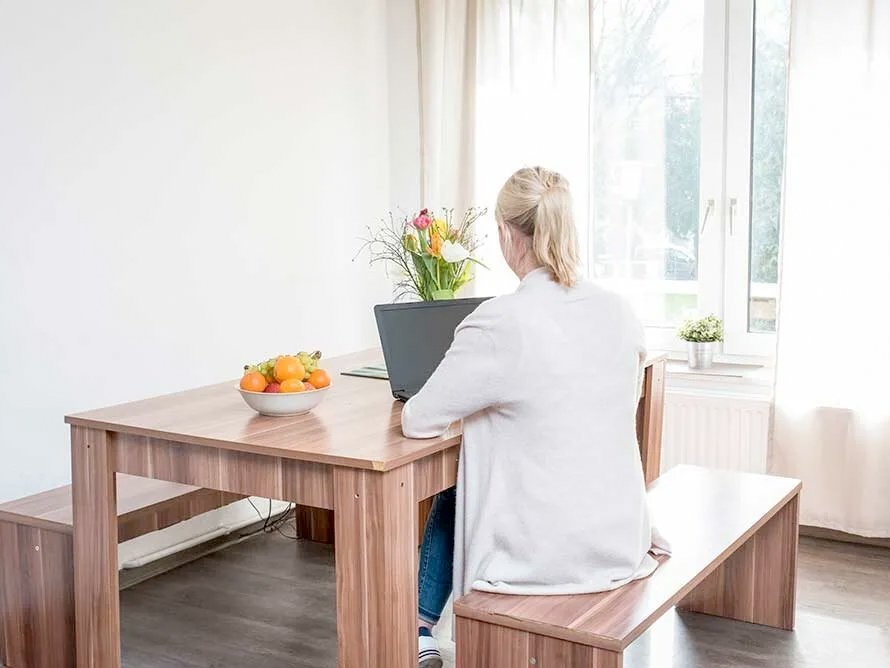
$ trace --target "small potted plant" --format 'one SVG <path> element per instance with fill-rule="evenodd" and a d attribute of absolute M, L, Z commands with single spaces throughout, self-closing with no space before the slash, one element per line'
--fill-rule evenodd
<path fill-rule="evenodd" d="M 709 315 L 703 318 L 687 320 L 678 329 L 678 337 L 687 342 L 688 354 L 688 364 L 691 369 L 706 369 L 712 367 L 714 351 L 718 342 L 722 342 L 724 337 L 723 321 L 713 315 Z"/>

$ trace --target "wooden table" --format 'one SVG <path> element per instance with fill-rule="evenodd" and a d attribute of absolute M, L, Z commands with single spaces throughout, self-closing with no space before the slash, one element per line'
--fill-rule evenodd
<path fill-rule="evenodd" d="M 342 370 L 378 361 L 380 354 L 373 350 L 327 361 L 335 382 L 326 400 L 310 414 L 288 418 L 259 417 L 244 404 L 231 382 L 65 417 L 71 426 L 77 664 L 82 668 L 116 668 L 121 662 L 118 582 L 115 472 L 119 472 L 241 494 L 268 497 L 335 512 L 338 647 L 339 665 L 345 668 L 405 668 L 416 666 L 417 547 L 418 503 L 455 484 L 460 441 L 457 425 L 437 439 L 415 440 L 402 437 L 400 425 L 401 404 L 393 401 L 385 382 L 335 375 Z M 638 423 L 647 478 L 657 476 L 664 379 L 664 358 L 654 356 L 647 364 L 645 387 Z"/>

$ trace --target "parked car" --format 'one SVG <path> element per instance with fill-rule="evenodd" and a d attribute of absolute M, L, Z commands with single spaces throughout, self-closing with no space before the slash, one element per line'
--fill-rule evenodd
<path fill-rule="evenodd" d="M 694 280 L 697 275 L 697 259 L 694 254 L 682 246 L 674 244 L 666 244 L 662 246 L 639 247 L 634 250 L 634 261 L 635 271 L 642 269 L 642 277 L 653 278 L 658 277 L 669 280 Z"/>

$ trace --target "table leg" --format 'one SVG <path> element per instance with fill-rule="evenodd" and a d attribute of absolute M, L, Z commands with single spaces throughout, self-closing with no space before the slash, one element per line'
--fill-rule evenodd
<path fill-rule="evenodd" d="M 73 426 L 71 431 L 72 441 L 72 478 L 75 612 L 75 628 L 77 663 L 78 668 L 117 668 L 121 665 L 120 622 L 118 580 L 116 494 L 113 445 L 109 443 L 106 431 Z"/>
<path fill-rule="evenodd" d="M 382 472 L 335 467 L 334 476 L 338 648 L 340 668 L 414 668 L 417 663 L 417 508 L 412 464 L 387 472 Z"/>
<path fill-rule="evenodd" d="M 319 508 L 297 505 L 295 509 L 295 519 L 296 533 L 298 538 L 320 543 L 334 545 L 334 520 L 332 511 Z M 430 497 L 418 502 L 418 536 L 422 540 L 428 516 L 431 510 L 434 497 Z"/>
<path fill-rule="evenodd" d="M 321 508 L 297 505 L 295 509 L 295 523 L 297 538 L 327 544 L 334 544 L 334 520 L 332 511 Z"/>
<path fill-rule="evenodd" d="M 663 421 L 664 417 L 664 392 L 665 370 L 666 364 L 664 360 L 659 360 L 646 367 L 644 374 L 643 396 L 640 402 L 637 415 L 638 435 L 641 457 L 646 484 L 652 483 L 660 474 Z"/>

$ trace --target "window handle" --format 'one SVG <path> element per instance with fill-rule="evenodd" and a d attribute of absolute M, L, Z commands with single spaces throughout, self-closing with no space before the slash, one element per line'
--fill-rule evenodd
<path fill-rule="evenodd" d="M 734 232 L 734 222 L 735 212 L 737 204 L 737 198 L 734 197 L 729 199 L 729 232 L 731 237 Z"/>
<path fill-rule="evenodd" d="M 704 212 L 700 229 L 700 235 L 703 235 L 704 231 L 709 218 L 714 208 L 715 200 L 713 199 L 708 199 L 706 202 L 706 207 Z"/>

